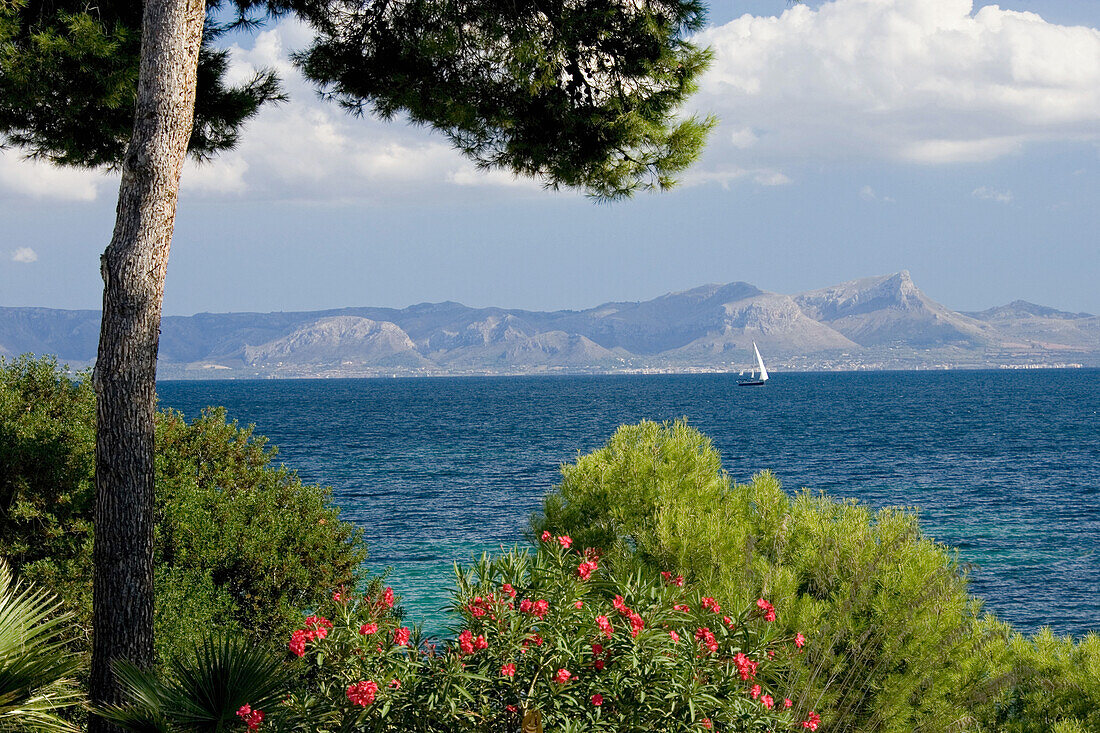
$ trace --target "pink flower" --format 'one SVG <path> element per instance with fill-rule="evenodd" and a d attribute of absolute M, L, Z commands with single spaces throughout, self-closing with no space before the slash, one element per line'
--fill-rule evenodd
<path fill-rule="evenodd" d="M 583 607 L 583 602 L 579 600 L 575 602 L 574 607 L 578 610 L 582 609 Z"/>
<path fill-rule="evenodd" d="M 728 616 L 723 616 L 723 622 L 727 627 L 732 629 L 734 625 L 734 621 Z"/>
<path fill-rule="evenodd" d="M 518 711 L 518 707 L 512 704 L 510 704 L 505 706 L 505 708 L 508 712 L 513 713 L 517 713 Z"/>
<path fill-rule="evenodd" d="M 524 643 L 533 643 L 537 646 L 541 646 L 544 641 L 541 636 L 536 633 L 531 633 L 527 639 Z"/>
<path fill-rule="evenodd" d="M 533 606 L 533 602 L 529 599 L 526 598 L 521 601 L 519 608 L 521 613 L 530 613 Z"/>
<path fill-rule="evenodd" d="M 395 629 L 393 636 L 395 644 L 399 646 L 405 646 L 409 643 L 410 635 L 410 630 L 406 627 Z"/>
<path fill-rule="evenodd" d="M 540 600 L 535 602 L 531 611 L 534 616 L 539 619 L 543 618 L 549 612 L 549 603 L 545 600 Z"/>
<path fill-rule="evenodd" d="M 304 656 L 306 643 L 308 636 L 308 632 L 300 629 L 294 631 L 288 644 L 289 650 L 297 656 L 300 657 Z"/>
<path fill-rule="evenodd" d="M 684 604 L 677 604 L 673 606 L 674 610 L 686 613 L 690 613 L 691 610 L 690 607 Z"/>
<path fill-rule="evenodd" d="M 361 635 L 371 635 L 376 633 L 378 629 L 377 623 L 373 623 L 368 624 L 364 624 L 360 626 L 359 633 Z"/>
<path fill-rule="evenodd" d="M 388 608 L 392 608 L 395 600 L 394 593 L 392 587 L 387 587 L 384 591 L 379 604 Z"/>
<path fill-rule="evenodd" d="M 755 676 L 758 664 L 756 662 L 748 658 L 745 654 L 738 652 L 735 657 L 734 660 L 739 672 L 741 679 L 745 681 Z"/>
<path fill-rule="evenodd" d="M 772 622 L 776 620 L 776 613 L 774 608 L 771 603 L 760 597 L 757 602 L 757 607 L 765 612 L 765 618 L 768 622 Z"/>
<path fill-rule="evenodd" d="M 507 663 L 501 666 L 501 676 L 514 677 L 516 670 L 516 666 L 512 663 Z"/>
<path fill-rule="evenodd" d="M 351 684 L 346 691 L 346 697 L 352 704 L 366 707 L 374 702 L 376 694 L 378 690 L 378 685 L 374 681 L 369 680 Z"/>
<path fill-rule="evenodd" d="M 768 694 L 764 694 L 761 698 L 761 702 L 765 708 L 770 710 L 774 706 L 774 701 L 772 697 Z"/>
<path fill-rule="evenodd" d="M 388 686 L 393 689 L 399 689 L 401 686 L 401 681 L 397 678 L 393 678 Z"/>
<path fill-rule="evenodd" d="M 607 638 L 611 638 L 613 631 L 612 624 L 606 616 L 597 616 L 596 621 L 597 625 L 600 630 Z"/>
<path fill-rule="evenodd" d="M 796 647 L 801 648 L 805 645 L 805 638 L 802 633 L 797 633 L 794 640 Z"/>
<path fill-rule="evenodd" d="M 340 592 L 337 592 L 333 594 L 333 601 L 338 603 L 342 601 L 342 596 Z"/>
<path fill-rule="evenodd" d="M 709 718 L 705 718 L 700 722 L 705 729 L 709 730 L 713 728 L 713 723 Z"/>
<path fill-rule="evenodd" d="M 753 699 L 757 699 L 759 697 L 762 690 L 761 686 L 759 684 L 755 684 L 751 689 L 751 695 Z"/>
<path fill-rule="evenodd" d="M 821 719 L 817 713 L 810 711 L 808 714 L 808 720 L 802 722 L 802 726 L 812 731 L 816 731 L 820 723 Z"/>
<path fill-rule="evenodd" d="M 551 533 L 548 531 L 544 531 L 541 536 L 541 540 L 544 542 L 548 542 L 551 538 Z"/>
<path fill-rule="evenodd" d="M 598 569 L 598 563 L 594 561 L 589 561 L 587 560 L 580 563 L 577 570 L 578 577 L 583 580 L 588 580 L 596 569 Z"/>
<path fill-rule="evenodd" d="M 254 731 L 258 729 L 265 717 L 265 713 L 260 710 L 253 710 L 249 704 L 244 704 L 236 713 L 247 726 L 249 731 Z"/>
<path fill-rule="evenodd" d="M 793 701 L 788 698 L 785 698 L 783 702 L 784 706 L 784 708 L 788 708 L 792 707 L 793 703 Z"/>
<path fill-rule="evenodd" d="M 557 539 L 560 546 L 564 549 L 569 549 L 573 542 L 570 536 L 559 536 Z"/>
<path fill-rule="evenodd" d="M 718 650 L 718 643 L 712 631 L 707 627 L 703 627 L 696 630 L 695 635 L 695 639 L 708 650 L 712 654 Z"/>
<path fill-rule="evenodd" d="M 670 629 L 669 634 L 670 638 L 675 642 L 679 642 L 680 638 L 676 631 Z"/>
<path fill-rule="evenodd" d="M 631 627 L 631 635 L 636 638 L 638 634 L 644 627 L 644 621 L 640 615 L 631 610 L 629 619 Z"/>
<path fill-rule="evenodd" d="M 465 655 L 472 654 L 474 651 L 474 646 L 472 633 L 469 629 L 461 631 L 458 638 L 460 652 Z"/>
<path fill-rule="evenodd" d="M 474 641 L 474 645 L 475 649 L 480 650 L 486 649 L 488 646 L 486 638 L 482 635 L 479 635 Z"/>
<path fill-rule="evenodd" d="M 553 678 L 556 683 L 560 684 L 564 684 L 568 683 L 572 675 L 566 668 L 560 668 Z"/>
<path fill-rule="evenodd" d="M 627 615 L 630 613 L 630 609 L 626 606 L 623 597 L 617 594 L 613 600 L 613 606 L 620 614 Z"/>
<path fill-rule="evenodd" d="M 591 700 L 591 704 L 598 707 L 603 704 L 603 697 L 598 693 L 592 695 Z"/>
<path fill-rule="evenodd" d="M 503 593 L 507 595 L 511 598 L 515 598 L 517 594 L 512 585 L 508 583 L 504 583 L 501 588 Z"/>
<path fill-rule="evenodd" d="M 707 610 L 711 610 L 715 613 L 720 612 L 721 608 L 714 598 L 708 597 L 704 597 L 701 601 L 702 607 Z"/>

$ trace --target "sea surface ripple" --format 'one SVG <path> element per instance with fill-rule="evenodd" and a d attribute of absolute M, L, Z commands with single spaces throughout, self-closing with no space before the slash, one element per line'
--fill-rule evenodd
<path fill-rule="evenodd" d="M 991 610 L 1023 631 L 1045 626 L 1077 636 L 1100 626 L 1100 370 L 775 374 L 765 388 L 739 389 L 731 375 L 666 375 L 226 381 L 168 381 L 158 384 L 161 406 L 179 409 L 191 419 L 206 405 L 223 405 L 242 424 L 252 423 L 280 449 L 280 458 L 306 481 L 331 485 L 344 517 L 364 528 L 374 571 L 392 568 L 390 578 L 412 616 L 436 627 L 449 600 L 453 562 L 523 541 L 528 517 L 558 480 L 559 465 L 603 445 L 619 424 L 684 417 L 714 440 L 733 479 L 744 481 L 760 470 L 772 469 L 789 491 L 804 487 L 875 506 L 917 506 L 927 535 L 957 548 L 962 561 L 973 564 L 972 587 Z"/>

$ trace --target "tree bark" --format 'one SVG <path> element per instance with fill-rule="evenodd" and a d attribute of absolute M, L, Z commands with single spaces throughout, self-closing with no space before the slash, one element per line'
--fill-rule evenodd
<path fill-rule="evenodd" d="M 156 364 L 165 274 L 174 224 L 179 180 L 191 132 L 195 103 L 197 63 L 202 36 L 205 6 L 203 0 L 147 0 L 144 9 L 140 64 L 134 127 L 123 164 L 113 239 L 100 259 L 105 286 L 98 356 L 93 376 L 97 399 L 96 480 L 93 600 L 93 652 L 89 694 L 95 706 L 121 701 L 111 665 L 113 659 L 124 658 L 146 669 L 154 663 L 153 614 L 154 434 Z M 94 716 L 89 731 L 114 731 L 114 727 Z"/>

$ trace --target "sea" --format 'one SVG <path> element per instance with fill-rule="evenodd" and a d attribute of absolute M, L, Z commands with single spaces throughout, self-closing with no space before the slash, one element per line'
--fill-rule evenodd
<path fill-rule="evenodd" d="M 731 477 L 742 482 L 761 470 L 772 470 L 790 492 L 805 488 L 878 506 L 915 507 L 926 535 L 957 549 L 960 560 L 971 565 L 971 587 L 988 609 L 1026 633 L 1044 626 L 1076 636 L 1100 629 L 1100 369 L 1046 370 L 774 373 L 765 387 L 738 388 L 735 375 L 637 375 L 218 381 L 164 381 L 157 385 L 161 404 L 194 418 L 204 406 L 221 405 L 241 424 L 250 424 L 279 448 L 279 459 L 307 481 L 330 486 L 343 517 L 364 528 L 371 571 L 386 572 L 411 619 L 440 630 L 451 595 L 454 563 L 526 542 L 528 519 L 559 480 L 559 466 L 603 445 L 621 423 L 684 418 L 712 439 Z"/>

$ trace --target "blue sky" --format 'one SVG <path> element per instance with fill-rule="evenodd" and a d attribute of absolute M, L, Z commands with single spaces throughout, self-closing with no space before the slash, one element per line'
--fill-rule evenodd
<path fill-rule="evenodd" d="M 308 40 L 304 29 L 286 23 L 253 38 L 235 39 L 236 74 L 269 63 L 284 69 L 294 101 L 255 120 L 239 149 L 208 166 L 186 170 L 168 276 L 164 312 L 303 310 L 356 305 L 400 306 L 439 300 L 540 309 L 585 307 L 609 300 L 640 300 L 709 282 L 748 281 L 766 290 L 789 293 L 908 268 L 928 295 L 957 310 L 981 309 L 1020 298 L 1073 311 L 1100 313 L 1100 3 L 1093 0 L 1007 0 L 998 6 L 964 0 L 838 0 L 790 8 L 782 1 L 716 2 L 702 40 L 715 49 L 717 59 L 690 108 L 722 119 L 703 158 L 677 190 L 599 206 L 574 193 L 547 193 L 533 183 L 475 171 L 435 135 L 399 124 L 352 120 L 315 99 L 286 63 L 286 53 Z M 0 155 L 0 306 L 99 307 L 98 256 L 111 235 L 117 180 L 101 174 L 60 170 L 25 162 L 12 150 Z"/>

